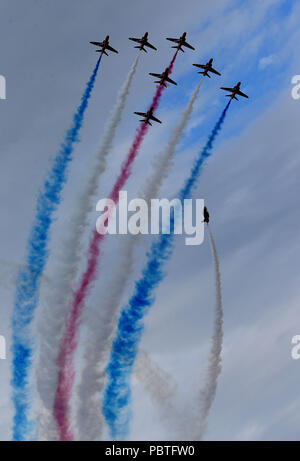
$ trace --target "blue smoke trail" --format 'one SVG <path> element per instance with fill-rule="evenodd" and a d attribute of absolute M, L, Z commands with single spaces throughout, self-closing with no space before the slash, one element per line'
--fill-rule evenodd
<path fill-rule="evenodd" d="M 110 433 L 113 440 L 123 440 L 128 434 L 131 414 L 129 406 L 131 396 L 130 387 L 130 377 L 135 359 L 137 355 L 139 343 L 143 332 L 144 325 L 143 320 L 149 309 L 155 301 L 154 290 L 164 278 L 163 265 L 172 255 L 174 239 L 174 233 L 170 234 L 161 234 L 148 253 L 148 260 L 140 278 L 135 285 L 135 290 L 127 305 L 122 310 L 118 323 L 116 337 L 113 342 L 109 363 L 107 367 L 107 383 L 104 393 L 102 408 L 104 416 L 109 427 Z M 196 160 L 190 174 L 178 196 L 182 201 L 190 196 L 205 162 L 211 156 L 213 144 L 224 122 L 230 103 L 229 101 L 210 135 L 207 143 Z"/>
<path fill-rule="evenodd" d="M 13 390 L 12 397 L 15 411 L 13 421 L 13 439 L 19 441 L 28 439 L 34 429 L 34 423 L 27 418 L 31 400 L 29 381 L 29 376 L 34 350 L 34 342 L 32 338 L 31 326 L 38 301 L 40 281 L 48 256 L 48 243 L 51 225 L 53 221 L 53 215 L 61 200 L 61 192 L 67 178 L 67 167 L 72 158 L 75 143 L 79 141 L 78 136 L 95 82 L 102 56 L 101 54 L 88 82 L 80 103 L 74 115 L 71 128 L 67 131 L 65 140 L 54 160 L 52 168 L 37 199 L 36 215 L 31 230 L 27 247 L 26 268 L 18 273 L 13 313 L 12 318 L 12 345 L 11 349 L 13 357 L 12 366 L 12 378 L 11 382 Z"/>

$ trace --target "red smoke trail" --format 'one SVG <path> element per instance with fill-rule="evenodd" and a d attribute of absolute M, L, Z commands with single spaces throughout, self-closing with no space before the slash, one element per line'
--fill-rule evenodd
<path fill-rule="evenodd" d="M 74 294 L 72 304 L 68 316 L 57 362 L 58 368 L 58 382 L 54 402 L 53 410 L 55 419 L 58 427 L 60 440 L 67 441 L 73 441 L 74 435 L 70 423 L 70 401 L 75 375 L 73 360 L 73 356 L 77 346 L 79 325 L 85 299 L 88 294 L 92 284 L 95 280 L 97 275 L 97 269 L 100 252 L 100 244 L 105 234 L 101 234 L 94 230 L 89 245 L 87 267 L 80 280 L 79 285 Z M 136 136 L 126 159 L 122 165 L 121 171 L 108 198 L 118 204 L 119 192 L 123 187 L 131 173 L 133 163 L 137 155 L 143 140 L 148 130 L 149 125 L 143 123 L 137 130 Z M 157 109 L 164 87 L 165 86 L 158 86 L 150 108 Z M 178 53 L 177 49 L 169 66 L 169 73 L 171 73 Z"/>

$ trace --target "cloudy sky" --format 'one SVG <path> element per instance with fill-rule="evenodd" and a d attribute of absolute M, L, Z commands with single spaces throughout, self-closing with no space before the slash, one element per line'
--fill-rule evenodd
<path fill-rule="evenodd" d="M 299 300 L 300 220 L 298 203 L 300 166 L 299 153 L 299 128 L 300 102 L 291 97 L 291 78 L 300 72 L 299 41 L 300 4 L 291 0 L 213 0 L 209 2 L 170 0 L 158 1 L 114 0 L 1 0 L 0 37 L 0 72 L 7 81 L 7 99 L 0 102 L 1 144 L 0 193 L 1 222 L 0 285 L 0 332 L 7 340 L 7 359 L 0 361 L 1 392 L 0 440 L 10 439 L 13 412 L 10 397 L 10 319 L 13 303 L 15 270 L 24 260 L 26 244 L 34 213 L 37 193 L 68 127 L 96 58 L 89 41 L 101 40 L 109 33 L 112 45 L 120 54 L 104 57 L 71 168 L 69 178 L 51 235 L 51 252 L 46 271 L 47 276 L 54 279 L 53 267 L 73 209 L 117 94 L 136 55 L 128 36 L 141 36 L 147 29 L 151 41 L 159 50 L 142 56 L 112 153 L 111 162 L 98 192 L 99 198 L 105 197 L 133 138 L 137 122 L 132 112 L 145 109 L 151 100 L 155 88 L 148 73 L 162 71 L 170 61 L 171 51 L 167 36 L 178 36 L 187 30 L 189 42 L 197 49 L 179 55 L 172 76 L 179 84 L 166 90 L 157 114 L 164 124 L 151 127 L 135 164 L 127 190 L 133 196 L 146 177 L 148 163 L 163 147 L 199 79 L 192 63 L 205 62 L 213 56 L 216 68 L 222 72 L 222 78 L 206 79 L 201 89 L 194 113 L 177 152 L 175 167 L 162 188 L 161 197 L 173 196 L 184 179 L 226 102 L 219 86 L 233 86 L 238 80 L 251 99 L 233 103 L 213 154 L 200 179 L 194 196 L 205 199 L 211 215 L 211 226 L 220 256 L 224 307 L 224 341 L 223 368 L 206 435 L 206 440 L 299 440 L 300 400 L 298 393 L 300 362 L 291 359 L 291 338 L 300 333 Z M 208 239 L 199 247 L 189 247 L 179 238 L 163 284 L 159 287 L 155 304 L 147 318 L 142 348 L 179 383 L 174 405 L 180 416 L 163 415 L 138 383 L 133 382 L 133 416 L 130 439 L 172 439 L 178 424 L 187 425 L 202 384 L 212 329 L 214 301 L 213 269 Z M 111 237 L 105 244 L 106 280 L 98 280 L 91 299 L 96 302 L 117 262 L 117 237 Z M 149 241 L 145 238 L 136 253 L 136 276 L 142 267 Z M 133 279 L 123 300 L 133 291 Z M 91 217 L 91 229 L 97 217 L 96 211 Z"/>

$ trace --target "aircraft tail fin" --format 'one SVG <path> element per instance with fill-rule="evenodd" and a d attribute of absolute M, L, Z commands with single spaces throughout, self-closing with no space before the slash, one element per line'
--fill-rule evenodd
<path fill-rule="evenodd" d="M 180 47 L 177 46 L 179 45 L 175 46 L 172 46 L 172 48 L 175 48 L 183 52 L 185 51 Z"/>
<path fill-rule="evenodd" d="M 238 98 L 236 96 L 230 95 L 226 95 L 226 97 L 229 97 L 238 101 Z"/>
<path fill-rule="evenodd" d="M 208 77 L 208 78 L 212 78 L 211 77 L 209 74 L 204 71 L 202 71 L 198 72 L 198 73 Z"/>

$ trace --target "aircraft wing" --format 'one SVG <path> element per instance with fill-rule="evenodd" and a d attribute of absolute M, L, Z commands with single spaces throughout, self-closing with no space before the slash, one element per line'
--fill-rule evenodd
<path fill-rule="evenodd" d="M 158 78 L 162 78 L 162 74 L 150 73 L 148 74 L 150 75 Z"/>
<path fill-rule="evenodd" d="M 97 46 L 103 46 L 103 42 L 91 42 L 89 43 Z"/>
<path fill-rule="evenodd" d="M 157 50 L 157 48 L 153 46 L 153 45 L 148 42 L 146 42 L 145 45 L 146 46 L 152 49 Z"/>
<path fill-rule="evenodd" d="M 167 82 L 177 85 L 177 83 L 170 78 L 168 77 L 164 80 Z"/>
<path fill-rule="evenodd" d="M 163 123 L 161 121 L 152 115 L 153 116 L 149 117 L 150 119 L 159 123 Z"/>
<path fill-rule="evenodd" d="M 233 88 L 221 87 L 221 89 L 229 92 L 233 92 L 235 90 Z"/>
<path fill-rule="evenodd" d="M 108 50 L 115 53 L 118 53 L 118 51 L 113 48 L 109 45 L 107 45 L 106 48 Z"/>
<path fill-rule="evenodd" d="M 242 96 L 246 98 L 249 98 L 246 94 L 240 91 L 239 91 L 235 94 Z"/>
<path fill-rule="evenodd" d="M 195 48 L 186 42 L 184 42 L 183 45 L 190 49 L 195 50 Z"/>
<path fill-rule="evenodd" d="M 147 115 L 146 113 L 136 112 L 134 112 L 134 114 L 144 117 L 148 116 Z"/>
<path fill-rule="evenodd" d="M 221 74 L 213 68 L 212 67 L 208 70 L 211 72 L 217 75 L 221 76 Z"/>
<path fill-rule="evenodd" d="M 195 66 L 202 69 L 206 69 L 206 66 L 205 65 L 197 64 L 192 64 Z"/>
<path fill-rule="evenodd" d="M 180 41 L 180 39 L 172 38 L 167 38 L 167 40 L 177 43 L 181 42 Z"/>
<path fill-rule="evenodd" d="M 139 43 L 141 43 L 142 40 L 138 38 L 135 38 L 129 37 L 129 40 Z"/>

